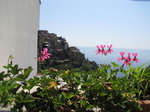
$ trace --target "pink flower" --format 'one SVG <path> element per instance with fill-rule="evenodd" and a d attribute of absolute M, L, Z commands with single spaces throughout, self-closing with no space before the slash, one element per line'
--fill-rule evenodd
<path fill-rule="evenodd" d="M 114 51 L 110 48 L 112 48 L 112 45 L 106 47 L 108 47 L 107 51 L 106 48 L 105 50 L 106 45 L 102 45 L 98 46 L 99 45 L 96 46 L 98 50 L 94 51 L 96 52 L 96 54 L 102 53 L 100 54 L 107 55 L 107 53 L 111 53 L 110 54 Z"/>
<path fill-rule="evenodd" d="M 126 57 L 126 59 L 128 62 L 132 61 L 131 56 L 130 58 L 130 53 L 128 53 L 128 57 Z"/>
<path fill-rule="evenodd" d="M 100 52 L 101 54 L 101 50 L 99 46 L 98 45 L 96 46 L 98 50 L 94 51 L 98 53 L 96 53 L 97 56 Z"/>
<path fill-rule="evenodd" d="M 101 49 L 102 47 L 101 53 L 104 54 L 105 54 L 106 51 L 105 50 L 106 45 L 100 45 Z"/>
<path fill-rule="evenodd" d="M 50 58 L 49 54 L 50 55 L 52 54 L 48 53 L 48 48 L 43 48 L 43 51 L 41 51 L 41 55 L 40 59 L 43 61 L 46 59 Z"/>
<path fill-rule="evenodd" d="M 106 46 L 107 45 L 100 45 L 100 46 L 103 50 Z"/>
<path fill-rule="evenodd" d="M 133 59 L 131 59 L 137 63 L 139 62 L 139 61 L 138 57 L 137 59 L 138 53 L 133 53 L 131 54 L 135 57 Z"/>
<path fill-rule="evenodd" d="M 115 52 L 111 49 L 113 45 L 109 45 L 111 46 L 107 46 L 108 48 L 107 52 L 111 54 L 113 52 Z"/>
<path fill-rule="evenodd" d="M 120 54 L 122 57 L 125 53 L 126 52 L 120 52 Z"/>
<path fill-rule="evenodd" d="M 126 53 L 124 52 L 120 52 L 121 58 L 117 58 L 119 62 L 120 61 L 126 59 L 122 56 Z"/>
<path fill-rule="evenodd" d="M 118 61 L 124 60 L 123 64 L 130 65 L 131 63 L 130 53 L 129 52 L 127 57 L 124 57 L 125 52 L 120 52 L 121 58 L 118 58 Z"/>
<path fill-rule="evenodd" d="M 131 64 L 126 60 L 122 63 L 128 66 L 129 65 Z"/>
<path fill-rule="evenodd" d="M 128 57 L 124 57 L 124 62 L 123 63 L 127 65 L 130 65 L 132 60 L 130 57 L 130 53 L 128 53 Z"/>
<path fill-rule="evenodd" d="M 138 54 L 137 53 L 133 53 L 131 54 L 135 57 L 132 59 L 130 54 L 132 53 L 128 53 L 128 56 L 126 57 L 124 57 L 125 52 L 120 52 L 121 58 L 118 58 L 118 61 L 124 60 L 123 65 L 126 64 L 124 65 L 129 65 L 134 61 L 136 61 L 138 64 L 139 59 L 136 58 Z"/>
<path fill-rule="evenodd" d="M 113 45 L 111 45 L 106 47 L 109 47 L 107 48 L 111 49 Z"/>
<path fill-rule="evenodd" d="M 105 50 L 101 53 L 104 54 L 106 56 L 108 52 L 109 51 Z"/>

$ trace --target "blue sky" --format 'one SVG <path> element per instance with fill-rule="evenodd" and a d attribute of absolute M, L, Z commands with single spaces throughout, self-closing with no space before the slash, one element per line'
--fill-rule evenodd
<path fill-rule="evenodd" d="M 150 1 L 122 0 L 41 0 L 40 19 L 40 30 L 47 30 L 51 33 L 54 33 L 65 38 L 70 46 L 83 46 L 94 47 L 97 45 L 104 44 L 108 45 L 112 44 L 116 48 L 123 48 L 146 49 L 150 49 Z"/>

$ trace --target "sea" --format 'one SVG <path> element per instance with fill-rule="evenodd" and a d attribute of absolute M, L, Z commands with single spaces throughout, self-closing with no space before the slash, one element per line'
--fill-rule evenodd
<path fill-rule="evenodd" d="M 107 56 L 105 56 L 101 54 L 96 55 L 96 52 L 94 52 L 98 49 L 95 47 L 77 47 L 80 51 L 81 52 L 84 54 L 85 54 L 85 56 L 87 59 L 91 61 L 95 61 L 98 65 L 101 64 L 110 64 L 111 62 L 115 62 L 117 64 L 122 65 L 123 63 L 123 61 L 118 61 L 117 58 L 121 58 L 120 53 L 121 52 L 125 52 L 125 55 L 123 56 L 127 56 L 128 54 L 128 52 L 133 53 L 138 53 L 138 56 L 137 57 L 140 61 L 138 63 L 134 62 L 132 64 L 131 63 L 132 67 L 138 67 L 144 64 L 145 66 L 149 66 L 150 64 L 150 50 L 140 49 L 128 49 L 122 48 L 124 49 L 120 48 L 112 48 L 113 51 L 115 51 L 110 54 L 107 54 Z M 132 58 L 133 58 L 132 54 L 131 57 Z"/>

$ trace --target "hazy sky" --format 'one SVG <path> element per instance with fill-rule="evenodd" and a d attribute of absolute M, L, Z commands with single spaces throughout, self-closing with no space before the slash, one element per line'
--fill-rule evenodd
<path fill-rule="evenodd" d="M 94 47 L 97 45 L 104 44 L 108 45 L 112 43 L 114 47 L 119 48 L 127 48 L 146 49 L 150 49 L 150 1 L 120 0 L 41 0 L 40 19 L 40 30 L 47 30 L 51 33 L 54 33 L 65 38 L 70 46 L 89 46 Z"/>

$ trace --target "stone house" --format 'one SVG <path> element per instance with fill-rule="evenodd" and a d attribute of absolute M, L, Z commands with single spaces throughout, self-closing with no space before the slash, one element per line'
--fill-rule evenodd
<path fill-rule="evenodd" d="M 80 51 L 77 47 L 73 46 L 71 47 L 70 48 L 70 58 L 71 60 L 75 60 L 77 63 L 78 64 L 82 64 L 85 58 L 85 55 L 82 53 Z"/>
<path fill-rule="evenodd" d="M 43 47 L 44 48 L 48 48 L 50 53 L 54 51 L 55 50 L 59 51 L 59 52 L 63 50 L 68 48 L 68 44 L 65 39 L 66 38 L 58 37 L 57 36 L 55 33 L 48 33 L 48 31 L 46 30 L 39 30 L 38 33 L 38 53 L 39 51 L 39 54 Z"/>

